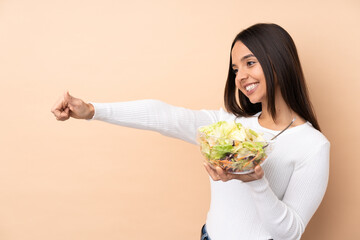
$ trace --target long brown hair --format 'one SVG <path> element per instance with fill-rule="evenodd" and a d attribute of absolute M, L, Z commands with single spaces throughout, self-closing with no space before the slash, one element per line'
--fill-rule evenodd
<path fill-rule="evenodd" d="M 241 41 L 255 56 L 258 60 L 263 70 L 266 81 L 268 110 L 274 120 L 276 116 L 275 101 L 275 80 L 280 88 L 282 96 L 289 107 L 303 118 L 311 123 L 313 127 L 320 131 L 320 127 L 317 120 L 310 100 L 298 54 L 294 43 L 290 35 L 281 27 L 275 24 L 268 24 L 263 23 L 256 24 L 240 32 L 235 38 L 231 46 L 231 51 L 237 41 Z M 262 110 L 261 103 L 252 104 L 249 100 L 235 85 L 235 75 L 232 68 L 231 54 L 227 81 L 225 87 L 224 100 L 226 109 L 237 116 L 252 116 Z"/>

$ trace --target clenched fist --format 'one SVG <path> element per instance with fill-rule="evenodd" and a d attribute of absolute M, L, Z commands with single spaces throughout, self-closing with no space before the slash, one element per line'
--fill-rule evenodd
<path fill-rule="evenodd" d="M 56 102 L 52 108 L 51 112 L 53 113 L 57 120 L 62 121 L 68 120 L 70 117 L 78 119 L 90 119 L 93 117 L 94 113 L 94 109 L 93 105 L 89 103 L 85 103 L 83 100 L 73 97 L 68 93 L 70 92 L 66 92 L 63 96 L 61 96 L 57 102 Z"/>

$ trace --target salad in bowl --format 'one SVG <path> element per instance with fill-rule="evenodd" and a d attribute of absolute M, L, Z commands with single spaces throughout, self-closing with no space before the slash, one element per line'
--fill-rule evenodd
<path fill-rule="evenodd" d="M 260 164 L 260 165 L 264 162 L 271 150 L 272 142 L 265 140 L 262 133 L 258 133 L 251 129 L 244 127 L 241 123 L 221 121 L 207 126 L 203 126 L 198 129 L 197 136 L 200 148 L 202 154 L 210 164 L 215 167 L 218 166 L 228 172 L 236 174 L 245 174 L 253 172 L 255 167 Z"/>

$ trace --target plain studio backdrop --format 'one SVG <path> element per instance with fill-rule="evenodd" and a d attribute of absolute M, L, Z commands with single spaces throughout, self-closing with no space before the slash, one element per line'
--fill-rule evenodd
<path fill-rule="evenodd" d="M 150 132 L 116 126 L 97 121 L 71 120 L 64 122 L 57 122 L 49 110 L 64 91 L 69 90 L 71 94 L 86 101 L 103 102 L 126 101 L 140 99 L 158 99 L 174 105 L 197 109 L 220 109 L 223 105 L 223 93 L 229 61 L 231 41 L 240 30 L 259 22 L 274 22 L 284 27 L 292 36 L 297 46 L 313 103 L 323 132 L 331 142 L 331 165 L 329 186 L 322 204 L 309 224 L 302 239 L 360 239 L 359 218 L 360 202 L 359 117 L 360 18 L 360 4 L 358 0 L 318 1 L 182 1 L 52 0 L 0 0 L 0 154 L 0 240 L 21 240 L 176 239 L 198 239 L 200 228 L 205 221 L 210 199 L 209 178 L 202 164 L 202 157 L 197 146 Z"/>

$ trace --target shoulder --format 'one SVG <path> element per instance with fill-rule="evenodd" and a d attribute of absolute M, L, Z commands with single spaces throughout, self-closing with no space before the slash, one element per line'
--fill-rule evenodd
<path fill-rule="evenodd" d="M 300 164 L 301 167 L 302 163 L 311 162 L 307 160 L 316 158 L 316 164 L 318 164 L 321 162 L 326 163 L 329 161 L 330 143 L 323 133 L 314 128 L 309 122 L 304 124 L 288 130 L 290 131 L 282 137 L 281 142 L 286 147 L 286 151 L 293 153 L 297 161 L 296 162 Z M 312 164 L 315 164 L 313 161 Z"/>
<path fill-rule="evenodd" d="M 308 122 L 301 125 L 291 128 L 278 137 L 277 141 L 281 140 L 284 145 L 290 146 L 288 145 L 294 146 L 295 151 L 300 151 L 304 152 L 300 155 L 305 155 L 321 151 L 325 149 L 329 149 L 330 145 L 329 140 L 325 136 L 325 135 L 316 129 Z"/>
<path fill-rule="evenodd" d="M 227 111 L 223 108 L 220 108 L 219 113 L 219 121 L 232 121 L 236 120 L 236 116 L 234 114 Z"/>
<path fill-rule="evenodd" d="M 330 143 L 326 136 L 318 130 L 313 127 L 309 122 L 306 122 L 303 126 L 299 126 L 299 131 L 297 131 L 297 133 L 301 139 L 306 140 L 308 146 L 309 145 L 310 145 L 314 147 L 318 146 L 318 147 L 326 145 L 330 145 Z"/>

